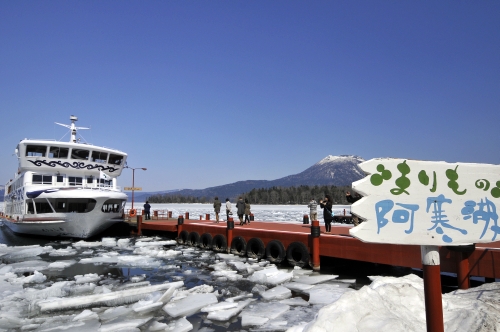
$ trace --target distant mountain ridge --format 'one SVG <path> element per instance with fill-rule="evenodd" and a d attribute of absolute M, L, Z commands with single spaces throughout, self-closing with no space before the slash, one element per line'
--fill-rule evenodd
<path fill-rule="evenodd" d="M 288 187 L 305 185 L 312 186 L 332 185 L 339 186 L 349 186 L 354 182 L 364 177 L 365 175 L 358 165 L 365 160 L 359 156 L 351 155 L 345 155 L 335 156 L 329 155 L 307 169 L 300 173 L 273 180 L 252 180 L 240 181 L 224 185 L 202 189 L 184 189 L 167 193 L 174 195 L 198 197 L 206 197 L 210 199 L 216 196 L 222 199 L 227 198 L 234 198 L 243 193 L 251 191 L 253 189 L 277 187 Z M 160 192 L 155 193 L 141 193 L 139 199 L 139 195 L 135 194 L 135 200 L 139 201 L 144 200 L 153 194 L 159 194 Z"/>

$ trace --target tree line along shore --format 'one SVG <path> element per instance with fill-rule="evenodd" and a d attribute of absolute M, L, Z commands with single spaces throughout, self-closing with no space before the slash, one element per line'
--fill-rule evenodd
<path fill-rule="evenodd" d="M 232 197 L 228 197 L 231 201 L 235 201 L 240 196 L 248 200 L 250 204 L 273 205 L 290 205 L 307 204 L 313 197 L 318 201 L 327 195 L 331 196 L 334 204 L 347 205 L 348 203 L 344 194 L 348 191 L 352 192 L 351 186 L 329 186 L 325 185 L 321 186 L 311 186 L 303 185 L 296 187 L 277 187 L 253 189 L 251 191 Z M 164 194 L 158 194 L 149 196 L 147 200 L 151 203 L 213 203 L 215 196 L 211 197 L 204 196 L 200 197 L 177 195 L 174 193 L 168 193 Z M 226 197 L 220 195 L 219 200 L 224 201 Z"/>

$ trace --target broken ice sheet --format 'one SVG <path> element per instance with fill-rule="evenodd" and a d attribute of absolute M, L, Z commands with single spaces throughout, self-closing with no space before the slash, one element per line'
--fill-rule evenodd
<path fill-rule="evenodd" d="M 41 260 L 29 260 L 31 261 L 26 261 L 10 264 L 10 265 L 12 269 L 11 271 L 15 273 L 23 273 L 28 272 L 41 271 L 47 269 L 49 265 L 49 263 Z"/>
<path fill-rule="evenodd" d="M 53 270 L 61 270 L 73 265 L 77 263 L 76 260 L 61 260 L 50 263 L 48 266 L 48 269 Z"/>
<path fill-rule="evenodd" d="M 198 294 L 191 295 L 182 299 L 178 301 L 172 302 L 167 303 L 162 309 L 170 316 L 174 318 L 182 316 L 188 316 L 193 314 L 197 312 L 202 308 L 211 304 L 214 304 L 218 302 L 217 297 L 212 293 L 204 293 Z"/>
<path fill-rule="evenodd" d="M 88 283 L 95 283 L 99 281 L 100 281 L 101 277 L 95 273 L 91 273 L 89 274 L 81 275 L 77 275 L 74 277 L 77 284 Z"/>
<path fill-rule="evenodd" d="M 164 330 L 166 331 L 179 332 L 187 332 L 192 330 L 193 329 L 193 325 L 184 317 L 168 324 L 168 327 Z"/>
<path fill-rule="evenodd" d="M 62 256 L 70 256 L 75 255 L 79 252 L 71 247 L 67 247 L 67 248 L 56 249 L 50 252 L 49 255 L 50 256 L 55 256 L 53 257 Z"/>
<path fill-rule="evenodd" d="M 280 300 L 290 298 L 292 295 L 291 290 L 287 288 L 282 286 L 277 286 L 275 287 L 270 289 L 260 294 L 263 299 L 267 301 L 276 300 Z"/>
<path fill-rule="evenodd" d="M 293 278 L 293 281 L 298 282 L 304 284 L 308 284 L 313 285 L 326 282 L 337 278 L 339 276 L 337 275 L 323 275 L 317 274 L 315 275 L 302 275 Z"/>
<path fill-rule="evenodd" d="M 293 272 L 289 272 L 289 273 L 284 270 L 278 270 L 276 266 L 272 265 L 263 269 L 259 271 L 254 272 L 252 275 L 248 277 L 248 280 L 257 283 L 271 285 L 277 285 L 289 281 L 293 278 Z"/>
<path fill-rule="evenodd" d="M 233 308 L 229 308 L 222 310 L 214 310 L 209 312 L 207 316 L 207 319 L 217 321 L 226 321 L 230 319 L 238 314 L 249 304 L 254 301 L 256 300 L 254 299 L 248 299 L 237 303 L 236 302 L 237 306 Z"/>
<path fill-rule="evenodd" d="M 260 302 L 262 303 L 253 304 L 248 306 L 242 311 L 240 315 L 242 319 L 242 327 L 251 326 L 257 326 L 265 324 L 269 319 L 275 319 L 289 310 L 290 306 L 276 302 L 270 302 L 266 303 Z"/>
<path fill-rule="evenodd" d="M 86 248 L 97 247 L 102 245 L 102 242 L 87 242 L 82 240 L 72 244 L 74 247 L 79 248 Z"/>

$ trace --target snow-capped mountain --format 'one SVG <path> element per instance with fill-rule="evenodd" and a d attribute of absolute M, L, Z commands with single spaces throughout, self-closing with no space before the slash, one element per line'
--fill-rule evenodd
<path fill-rule="evenodd" d="M 338 186 L 349 185 L 365 176 L 363 172 L 358 165 L 366 160 L 358 156 L 346 155 L 335 156 L 329 155 L 299 174 L 292 175 L 279 179 L 273 180 L 280 184 L 276 185 L 286 187 L 290 186 L 307 185 L 334 185 Z"/>
<path fill-rule="evenodd" d="M 358 165 L 365 160 L 359 156 L 349 155 L 334 156 L 330 155 L 300 173 L 269 181 L 267 180 L 246 180 L 220 186 L 197 190 L 185 189 L 171 193 L 177 195 L 200 197 L 213 197 L 215 196 L 232 198 L 243 193 L 248 192 L 255 188 L 288 187 L 306 185 L 310 186 L 319 185 L 349 186 L 354 182 L 364 177 L 365 175 Z"/>

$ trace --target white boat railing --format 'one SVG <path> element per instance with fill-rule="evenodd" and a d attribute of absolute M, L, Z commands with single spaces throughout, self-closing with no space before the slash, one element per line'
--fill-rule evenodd
<path fill-rule="evenodd" d="M 71 185 L 67 183 L 47 184 L 40 183 L 26 182 L 25 185 L 28 186 L 36 186 L 41 188 L 42 189 L 46 187 L 60 188 L 67 187 L 71 187 L 88 189 L 99 190 L 107 190 L 122 191 L 122 190 L 121 186 L 119 186 L 113 187 L 112 185 L 98 184 L 94 185 L 90 184 L 85 184 Z"/>

